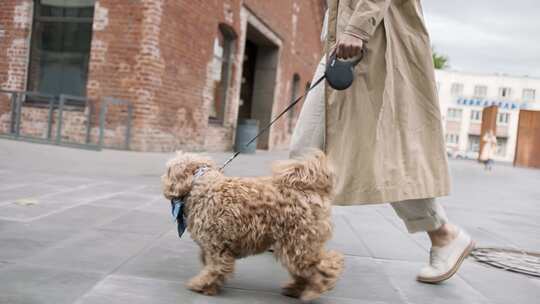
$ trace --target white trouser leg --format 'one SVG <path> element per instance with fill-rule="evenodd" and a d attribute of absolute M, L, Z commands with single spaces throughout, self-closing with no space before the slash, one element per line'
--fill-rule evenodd
<path fill-rule="evenodd" d="M 290 147 L 290 157 L 292 158 L 300 156 L 308 149 L 313 148 L 322 149 L 324 148 L 325 126 L 325 104 L 324 100 L 325 92 L 325 82 L 323 81 L 307 95 L 292 136 Z M 313 78 L 312 83 L 319 79 L 324 73 L 326 60 L 324 56 L 320 62 Z"/>
<path fill-rule="evenodd" d="M 424 231 L 427 232 L 436 230 L 449 221 L 448 220 L 445 211 L 441 204 L 434 199 L 436 198 L 430 198 L 426 199 L 418 199 L 391 203 L 391 205 L 397 214 L 404 222 L 409 232 L 412 233 Z"/>

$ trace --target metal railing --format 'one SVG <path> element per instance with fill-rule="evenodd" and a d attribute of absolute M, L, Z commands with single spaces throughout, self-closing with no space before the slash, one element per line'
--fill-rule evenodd
<path fill-rule="evenodd" d="M 98 143 L 91 143 L 92 119 L 94 116 L 94 105 L 88 98 L 84 97 L 62 94 L 58 96 L 36 92 L 20 91 L 13 91 L 0 89 L 0 94 L 6 94 L 10 95 L 10 107 L 11 111 L 9 127 L 9 132 L 6 134 L 0 134 L 0 138 L 5 138 L 38 143 L 49 144 L 94 150 L 101 150 L 104 146 L 105 122 L 108 110 L 110 105 L 127 105 L 126 131 L 124 145 L 120 148 L 129 150 L 131 138 L 131 130 L 133 106 L 129 101 L 107 97 L 103 98 L 99 115 L 99 126 Z M 22 117 L 22 110 L 29 99 L 36 99 L 45 100 L 47 105 L 47 128 L 44 136 L 40 137 L 21 134 L 23 120 Z M 74 142 L 63 139 L 63 133 L 65 112 L 67 107 L 82 109 L 86 114 L 84 142 Z M 54 140 L 52 135 L 55 110 L 57 111 L 56 116 L 56 127 Z M 76 102 L 78 106 L 69 106 L 70 103 Z"/>
<path fill-rule="evenodd" d="M 109 97 L 105 97 L 102 102 L 101 106 L 100 119 L 100 127 L 99 144 L 100 148 L 104 146 L 104 135 L 106 116 L 110 105 L 127 105 L 127 114 L 126 129 L 124 147 L 125 150 L 129 150 L 131 137 L 131 125 L 133 108 L 131 103 L 125 100 Z"/>

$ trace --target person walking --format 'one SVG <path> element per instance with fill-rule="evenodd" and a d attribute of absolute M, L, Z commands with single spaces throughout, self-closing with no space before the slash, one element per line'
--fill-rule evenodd
<path fill-rule="evenodd" d="M 484 163 L 485 167 L 484 167 L 486 171 L 491 171 L 493 166 L 494 160 L 493 162 L 493 157 L 496 152 L 497 148 L 497 140 L 495 135 L 494 134 L 493 130 L 489 130 L 483 137 L 482 139 L 483 143 L 483 148 L 481 154 L 479 158 L 480 162 Z"/>
<path fill-rule="evenodd" d="M 321 86 L 310 92 L 305 101 L 292 137 L 290 150 L 292 158 L 299 157 L 310 148 L 318 148 L 325 151 L 337 174 L 335 205 L 352 205 L 390 203 L 397 214 L 404 222 L 410 233 L 427 232 L 432 244 L 429 262 L 418 274 L 417 279 L 422 282 L 431 283 L 443 282 L 454 275 L 464 259 L 473 248 L 474 243 L 466 232 L 450 222 L 443 207 L 435 198 L 448 195 L 450 188 L 450 179 L 444 143 L 429 36 L 425 26 L 420 0 L 328 0 L 328 9 L 322 34 L 325 44 L 324 55 L 315 73 L 314 80 L 324 73 L 327 56 L 335 51 L 339 58 L 350 59 L 358 57 L 365 48 L 365 57 L 355 70 L 356 80 L 349 89 L 342 91 L 333 90 L 327 85 Z"/>

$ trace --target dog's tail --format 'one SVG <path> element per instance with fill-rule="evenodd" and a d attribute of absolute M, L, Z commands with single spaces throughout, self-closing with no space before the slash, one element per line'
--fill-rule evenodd
<path fill-rule="evenodd" d="M 302 190 L 313 190 L 326 195 L 331 195 L 333 190 L 334 182 L 334 174 L 328 163 L 327 159 L 324 153 L 320 150 L 312 149 L 301 158 L 297 159 L 292 159 L 278 162 L 273 165 L 273 178 L 274 182 L 284 185 L 284 186 Z"/>

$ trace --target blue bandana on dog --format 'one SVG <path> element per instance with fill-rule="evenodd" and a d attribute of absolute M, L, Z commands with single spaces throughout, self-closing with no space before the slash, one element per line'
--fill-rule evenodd
<path fill-rule="evenodd" d="M 186 227 L 186 218 L 184 212 L 184 208 L 185 204 L 183 198 L 175 198 L 171 200 L 171 211 L 173 219 L 177 221 L 177 228 L 179 237 L 183 237 L 182 236 L 185 231 Z"/>
<path fill-rule="evenodd" d="M 177 221 L 177 228 L 179 237 L 181 238 L 185 231 L 187 226 L 187 219 L 184 212 L 185 202 L 186 197 L 190 194 L 180 198 L 173 198 L 171 201 L 171 211 L 173 219 Z M 194 175 L 193 183 L 202 176 L 208 171 L 208 167 L 204 167 L 197 169 Z"/>

